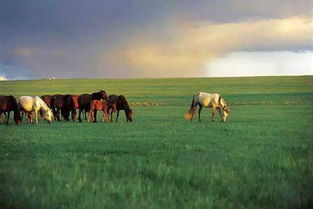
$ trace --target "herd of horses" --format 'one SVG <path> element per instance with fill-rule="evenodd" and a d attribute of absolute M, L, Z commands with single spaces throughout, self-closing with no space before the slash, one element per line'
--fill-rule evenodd
<path fill-rule="evenodd" d="M 102 90 L 91 94 L 73 95 L 69 94 L 63 95 L 59 94 L 53 95 L 44 95 L 40 97 L 36 96 L 23 96 L 18 99 L 11 95 L 9 96 L 0 96 L 0 115 L 4 114 L 6 118 L 6 122 L 7 126 L 10 116 L 10 112 L 14 111 L 14 120 L 17 125 L 21 123 L 25 113 L 29 123 L 38 123 L 39 116 L 50 123 L 54 118 L 60 122 L 62 116 L 67 122 L 71 118 L 74 122 L 77 117 L 77 109 L 78 111 L 78 121 L 82 123 L 82 113 L 84 112 L 85 119 L 89 122 L 96 122 L 97 116 L 97 111 L 103 111 L 102 121 L 113 122 L 113 113 L 117 112 L 116 121 L 117 123 L 120 110 L 124 110 L 127 122 L 133 122 L 133 112 L 125 96 L 121 95 L 109 95 L 104 91 Z M 196 110 L 199 106 L 198 115 L 199 123 L 201 120 L 201 110 L 205 107 L 207 108 L 212 107 L 212 116 L 211 120 L 214 121 L 215 112 L 218 111 L 222 122 L 225 122 L 229 114 L 230 110 L 225 101 L 218 93 L 197 92 L 193 97 L 189 111 L 185 115 L 185 119 L 192 121 Z M 33 112 L 35 115 L 35 121 L 33 121 Z"/>
<path fill-rule="evenodd" d="M 125 113 L 127 123 L 133 121 L 133 112 L 125 96 L 121 95 L 109 95 L 104 91 L 102 90 L 91 94 L 73 95 L 69 94 L 63 95 L 59 94 L 53 95 L 44 95 L 40 97 L 36 96 L 22 96 L 17 99 L 13 96 L 0 96 L 0 114 L 4 115 L 6 119 L 6 124 L 8 125 L 10 114 L 13 110 L 14 116 L 14 120 L 17 125 L 21 123 L 25 113 L 29 123 L 38 123 L 39 116 L 44 119 L 49 123 L 55 119 L 60 121 L 62 116 L 67 122 L 71 118 L 74 122 L 77 118 L 77 110 L 78 112 L 78 121 L 82 123 L 82 113 L 84 113 L 85 119 L 89 122 L 96 122 L 97 116 L 97 111 L 102 111 L 103 113 L 102 121 L 113 121 L 113 113 L 118 112 L 115 121 L 118 122 L 119 113 L 122 109 Z M 35 114 L 35 121 L 33 121 L 33 114 Z"/>

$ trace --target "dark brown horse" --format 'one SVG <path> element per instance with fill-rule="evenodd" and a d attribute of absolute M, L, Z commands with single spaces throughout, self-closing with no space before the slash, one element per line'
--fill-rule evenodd
<path fill-rule="evenodd" d="M 127 122 L 132 122 L 133 120 L 133 113 L 132 109 L 130 109 L 129 105 L 126 99 L 123 95 L 118 96 L 116 95 L 110 95 L 109 98 L 109 102 L 117 104 L 116 105 L 117 113 L 116 122 L 118 121 L 119 113 L 120 110 L 124 110 Z M 111 123 L 113 120 L 113 113 L 112 108 L 109 108 L 109 112 L 111 115 Z"/>
<path fill-rule="evenodd" d="M 20 109 L 18 105 L 18 103 L 14 96 L 10 95 L 11 96 L 0 96 L 0 113 L 8 113 L 6 124 L 7 126 L 10 116 L 10 112 L 13 111 L 14 113 L 14 120 L 17 125 L 19 125 L 22 121 L 21 115 L 20 113 Z"/>
<path fill-rule="evenodd" d="M 60 121 L 60 117 L 62 112 L 61 113 L 63 104 L 64 96 L 64 95 L 57 94 L 55 95 L 54 96 L 54 108 L 55 116 L 58 121 Z"/>
<path fill-rule="evenodd" d="M 70 113 L 75 111 L 74 107 L 74 103 L 73 99 L 71 95 L 67 94 L 68 95 L 64 95 L 63 99 L 63 103 L 61 109 L 61 113 L 63 117 L 66 121 L 69 121 Z"/>
<path fill-rule="evenodd" d="M 99 100 L 103 99 L 104 100 L 108 100 L 108 97 L 106 92 L 102 90 L 101 91 L 90 94 L 84 94 L 80 95 L 78 99 L 79 107 L 79 117 L 78 115 L 79 122 L 82 122 L 81 117 L 81 113 L 84 109 L 85 112 L 89 112 L 90 110 L 90 104 L 92 100 Z M 94 118 L 95 118 L 93 122 L 96 122 L 96 114 L 97 112 L 95 110 L 94 114 Z"/>

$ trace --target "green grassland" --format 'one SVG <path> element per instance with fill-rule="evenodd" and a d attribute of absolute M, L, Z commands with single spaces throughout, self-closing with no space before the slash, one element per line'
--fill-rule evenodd
<path fill-rule="evenodd" d="M 299 208 L 313 208 L 313 128 L 313 76 L 296 77 L 219 78 L 161 79 L 131 79 L 121 80 L 101 79 L 97 80 L 85 79 L 42 81 L 16 81 L 0 82 L 0 95 L 38 95 L 64 93 L 78 94 L 94 92 L 103 89 L 113 94 L 124 94 L 134 106 L 134 123 L 126 123 L 123 113 L 118 123 L 56 122 L 49 124 L 43 121 L 36 125 L 25 123 L 16 127 L 11 119 L 9 126 L 0 125 L 0 208 L 177 208 Z M 193 94 L 199 91 L 219 92 L 231 106 L 229 120 L 225 123 L 221 123 L 218 116 L 213 124 L 210 120 L 210 110 L 203 110 L 201 123 L 184 121 L 184 113 L 188 110 Z"/>

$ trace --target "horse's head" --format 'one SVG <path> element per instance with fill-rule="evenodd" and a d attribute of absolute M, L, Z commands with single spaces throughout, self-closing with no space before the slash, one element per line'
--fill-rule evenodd
<path fill-rule="evenodd" d="M 17 104 L 17 106 L 14 112 L 14 120 L 17 126 L 18 125 L 22 123 L 23 111 L 21 107 L 19 102 L 15 103 Z"/>
<path fill-rule="evenodd" d="M 17 126 L 18 125 L 22 123 L 22 116 L 20 112 L 16 112 L 18 113 L 14 114 L 14 120 Z"/>
<path fill-rule="evenodd" d="M 132 109 L 129 109 L 129 110 L 126 115 L 127 119 L 127 122 L 132 122 L 133 120 L 133 113 Z"/>
<path fill-rule="evenodd" d="M 228 107 L 228 106 L 225 105 L 223 108 L 223 111 L 222 122 L 226 122 L 226 120 L 229 114 L 230 110 Z"/>
<path fill-rule="evenodd" d="M 51 109 L 48 109 L 45 114 L 44 117 L 45 120 L 49 123 L 53 121 L 53 111 L 52 113 Z"/>
<path fill-rule="evenodd" d="M 102 90 L 98 92 L 101 98 L 108 101 L 109 99 L 108 100 L 108 96 L 106 92 L 107 91 Z"/>

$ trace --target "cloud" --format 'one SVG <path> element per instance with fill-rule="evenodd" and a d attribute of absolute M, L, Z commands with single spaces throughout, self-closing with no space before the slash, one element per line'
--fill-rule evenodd
<path fill-rule="evenodd" d="M 108 64 L 115 69 L 125 69 L 125 65 L 131 68 L 134 75 L 145 77 L 178 77 L 201 76 L 205 75 L 205 67 L 207 63 L 221 56 L 234 51 L 267 51 L 290 50 L 312 47 L 313 23 L 310 18 L 300 17 L 291 17 L 293 18 L 263 20 L 234 23 L 225 23 L 221 24 L 201 22 L 195 23 L 178 23 L 170 28 L 171 32 L 168 38 L 159 39 L 156 37 L 151 38 L 150 31 L 146 34 L 144 30 L 128 43 L 113 49 L 103 57 L 102 63 L 98 63 L 99 66 Z"/>
<path fill-rule="evenodd" d="M 3 81 L 8 80 L 4 74 L 0 74 L 0 81 Z"/>
<path fill-rule="evenodd" d="M 241 52 L 239 51 L 230 53 L 211 62 L 207 63 L 206 67 L 207 71 L 207 76 L 212 77 L 221 77 L 226 76 L 230 77 L 249 76 L 262 76 L 285 75 L 313 75 L 313 51 L 302 51 L 298 52 L 288 51 L 257 51 Z"/>

